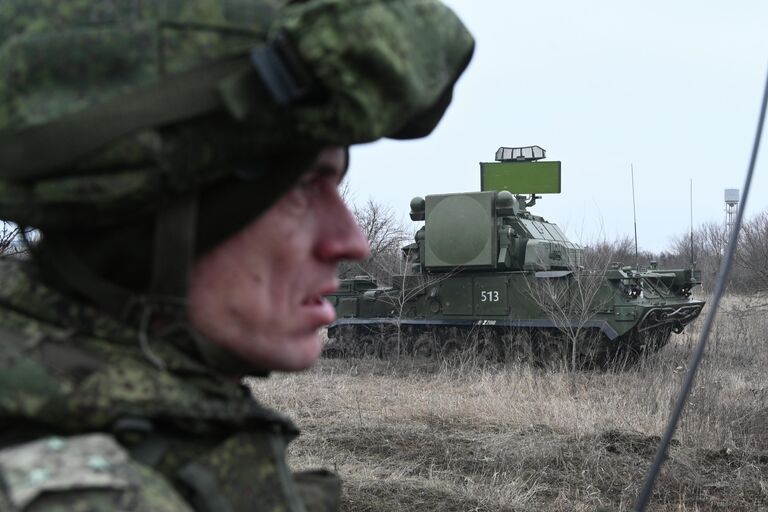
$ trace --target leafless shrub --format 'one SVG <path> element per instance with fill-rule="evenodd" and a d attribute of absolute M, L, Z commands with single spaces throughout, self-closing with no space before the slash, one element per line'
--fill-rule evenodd
<path fill-rule="evenodd" d="M 621 262 L 626 265 L 632 265 L 635 263 L 634 242 L 630 237 L 624 237 L 611 241 L 604 238 L 585 245 L 585 266 L 591 268 L 607 268 L 612 262 Z"/>
<path fill-rule="evenodd" d="M 743 224 L 736 254 L 736 263 L 746 274 L 752 291 L 768 291 L 768 211 L 764 211 Z"/>
<path fill-rule="evenodd" d="M 26 252 L 26 248 L 23 244 L 21 238 L 22 233 L 20 228 L 14 224 L 0 221 L 0 256 L 16 256 L 24 254 Z"/>
<path fill-rule="evenodd" d="M 745 221 L 739 234 L 736 254 L 728 285 L 730 291 L 738 293 L 756 293 L 768 290 L 768 211 L 764 211 Z M 728 242 L 728 234 L 723 223 L 707 222 L 694 229 L 692 234 L 686 233 L 673 240 L 671 250 L 660 258 L 662 264 L 673 261 L 679 265 L 689 265 L 692 260 L 702 272 L 705 289 L 709 289 L 716 280 L 722 263 L 724 252 Z"/>
<path fill-rule="evenodd" d="M 565 275 L 549 272 L 536 272 L 528 276 L 525 282 L 528 288 L 528 295 L 542 312 L 553 324 L 558 334 L 549 343 L 551 347 L 549 356 L 563 354 L 570 360 L 570 368 L 575 371 L 580 365 L 579 355 L 588 350 L 595 336 L 599 336 L 589 324 L 600 310 L 605 308 L 605 302 L 614 300 L 610 294 L 604 294 L 605 273 L 608 266 L 589 268 L 573 268 Z"/>
<path fill-rule="evenodd" d="M 724 225 L 712 222 L 707 222 L 694 229 L 692 233 L 685 233 L 673 239 L 671 251 L 663 261 L 663 263 L 675 262 L 677 267 L 690 266 L 692 262 L 702 273 L 703 286 L 708 290 L 716 280 L 722 261 L 723 253 L 728 241 Z M 732 273 L 732 279 L 737 279 L 737 273 Z"/>
<path fill-rule="evenodd" d="M 340 277 L 347 278 L 356 275 L 367 275 L 375 278 L 382 284 L 392 284 L 392 276 L 397 274 L 403 268 L 401 247 L 409 237 L 409 233 L 396 216 L 395 212 L 391 208 L 373 200 L 369 199 L 363 206 L 352 206 L 352 212 L 363 233 L 369 242 L 370 256 L 365 262 L 347 262 L 341 265 L 339 271 Z"/>

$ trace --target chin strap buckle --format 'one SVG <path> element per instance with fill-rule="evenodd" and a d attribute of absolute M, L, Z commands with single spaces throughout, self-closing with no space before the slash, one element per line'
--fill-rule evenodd
<path fill-rule="evenodd" d="M 311 77 L 305 66 L 282 34 L 265 46 L 251 50 L 250 59 L 257 71 L 264 85 L 275 103 L 281 106 L 287 106 L 306 98 L 315 88 L 315 82 Z"/>

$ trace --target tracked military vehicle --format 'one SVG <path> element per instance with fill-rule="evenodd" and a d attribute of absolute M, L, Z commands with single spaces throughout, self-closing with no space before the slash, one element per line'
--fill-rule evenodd
<path fill-rule="evenodd" d="M 560 360 L 583 364 L 602 364 L 614 360 L 631 361 L 666 344 L 672 333 L 679 333 L 700 314 L 704 302 L 691 299 L 691 289 L 700 282 L 700 272 L 692 269 L 660 270 L 653 261 L 647 269 L 614 264 L 585 269 L 583 248 L 569 240 L 558 226 L 530 212 L 543 193 L 560 193 L 561 162 L 544 160 L 546 152 L 539 146 L 499 148 L 494 162 L 481 162 L 481 191 L 416 197 L 411 202 L 411 220 L 425 222 L 415 235 L 415 242 L 402 248 L 408 271 L 393 277 L 393 287 L 379 287 L 374 279 L 364 276 L 343 280 L 339 291 L 328 297 L 337 311 L 337 320 L 328 327 L 327 356 L 416 354 L 425 356 L 446 355 L 468 348 L 494 360 L 520 359 L 541 362 Z"/>

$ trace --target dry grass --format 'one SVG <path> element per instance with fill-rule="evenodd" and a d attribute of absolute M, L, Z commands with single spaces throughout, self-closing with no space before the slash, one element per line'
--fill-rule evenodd
<path fill-rule="evenodd" d="M 485 366 L 471 359 L 447 364 L 405 358 L 395 362 L 376 360 L 324 360 L 309 372 L 248 381 L 258 398 L 294 417 L 304 434 L 291 445 L 290 458 L 296 469 L 322 466 L 337 470 L 345 480 L 344 511 L 460 511 L 629 510 L 645 475 L 698 333 L 694 325 L 659 354 L 624 372 L 576 372 L 520 366 Z M 732 298 L 725 302 L 704 365 L 656 489 L 650 510 L 768 510 L 768 356 L 765 335 L 768 330 L 767 313 L 748 300 Z"/>

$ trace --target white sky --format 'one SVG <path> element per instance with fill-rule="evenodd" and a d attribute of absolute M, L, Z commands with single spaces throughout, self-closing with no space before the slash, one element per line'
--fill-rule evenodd
<path fill-rule="evenodd" d="M 454 100 L 442 122 L 429 138 L 409 142 L 387 141 L 352 148 L 350 187 L 358 203 L 371 198 L 391 207 L 406 221 L 412 196 L 479 190 L 479 161 L 492 161 L 497 147 L 539 144 L 547 150 L 548 160 L 562 160 L 563 193 L 542 198 L 532 211 L 558 224 L 573 239 L 582 243 L 633 234 L 630 165 L 634 166 L 640 248 L 655 251 L 667 249 L 672 238 L 689 230 L 689 189 L 693 179 L 693 223 L 724 220 L 723 189 L 742 188 L 754 136 L 768 59 L 768 0 L 718 1 L 700 0 L 630 2 L 545 0 L 518 2 L 495 0 L 445 0 L 460 16 L 478 41 L 474 58 L 455 90 Z M 746 215 L 768 209 L 768 140 L 765 136 Z"/>

